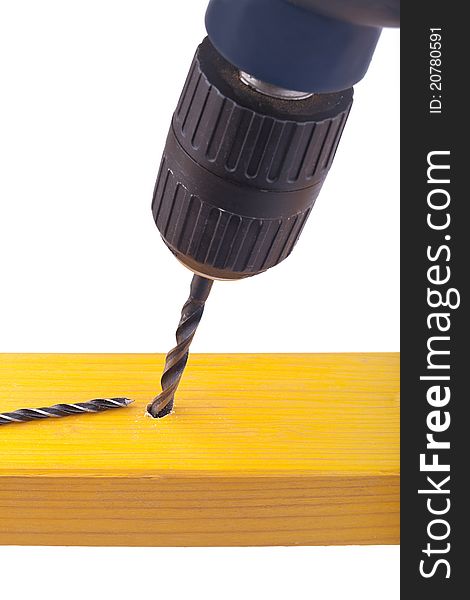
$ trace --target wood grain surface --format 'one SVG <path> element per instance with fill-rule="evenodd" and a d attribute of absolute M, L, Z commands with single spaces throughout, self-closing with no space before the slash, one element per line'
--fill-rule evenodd
<path fill-rule="evenodd" d="M 176 401 L 176 413 L 158 421 L 145 416 L 146 403 L 159 391 L 159 379 L 164 361 L 164 355 L 40 355 L 0 355 L 0 411 L 87 400 L 96 397 L 127 396 L 136 400 L 130 407 L 95 415 L 84 415 L 0 427 L 0 543 L 47 545 L 231 545 L 394 544 L 399 542 L 399 354 L 214 354 L 192 355 Z"/>

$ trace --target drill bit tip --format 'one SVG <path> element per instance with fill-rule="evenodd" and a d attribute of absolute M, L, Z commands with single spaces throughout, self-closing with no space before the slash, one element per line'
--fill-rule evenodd
<path fill-rule="evenodd" d="M 124 398 L 114 398 L 110 400 L 114 400 L 119 401 L 126 406 L 128 406 L 134 402 L 134 400 L 128 398 L 122 397 Z"/>

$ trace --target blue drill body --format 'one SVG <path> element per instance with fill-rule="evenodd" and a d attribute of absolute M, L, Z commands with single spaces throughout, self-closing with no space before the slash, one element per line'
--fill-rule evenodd
<path fill-rule="evenodd" d="M 398 24 L 399 0 L 211 0 L 206 13 L 206 26 L 211 42 L 226 59 L 238 68 L 262 80 L 286 89 L 320 93 L 340 91 L 351 87 L 365 75 L 383 26 Z"/>

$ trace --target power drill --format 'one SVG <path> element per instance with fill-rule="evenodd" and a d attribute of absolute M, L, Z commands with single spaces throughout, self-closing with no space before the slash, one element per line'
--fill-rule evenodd
<path fill-rule="evenodd" d="M 153 195 L 152 209 L 155 222 L 164 242 L 177 258 L 194 273 L 189 300 L 184 305 L 177 333 L 177 346 L 168 354 L 161 382 L 163 391 L 147 407 L 152 417 L 162 417 L 172 412 L 174 397 L 188 358 L 189 347 L 201 317 L 213 280 L 234 280 L 258 274 L 276 265 L 289 256 L 301 233 L 333 161 L 353 100 L 353 86 L 365 75 L 383 27 L 399 25 L 399 0 L 210 0 L 206 15 L 207 36 L 197 49 L 170 127 Z"/>

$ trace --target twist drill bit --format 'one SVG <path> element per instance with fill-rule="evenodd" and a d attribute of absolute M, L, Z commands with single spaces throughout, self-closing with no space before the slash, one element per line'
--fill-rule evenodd
<path fill-rule="evenodd" d="M 205 304 L 214 281 L 194 274 L 191 284 L 190 295 L 183 307 L 179 324 L 176 333 L 177 345 L 166 356 L 165 366 L 161 381 L 162 392 L 147 406 L 147 413 L 154 418 L 164 417 L 172 411 L 175 393 L 182 377 L 189 355 L 189 348 L 203 314 Z"/>
<path fill-rule="evenodd" d="M 112 409 L 126 407 L 134 401 L 127 398 L 111 398 L 109 399 L 95 399 L 85 402 L 70 404 L 58 404 L 48 407 L 20 409 L 12 412 L 0 413 L 0 425 L 4 425 L 14 423 L 26 422 L 40 419 L 51 418 L 56 418 L 87 413 L 97 413 Z"/>

